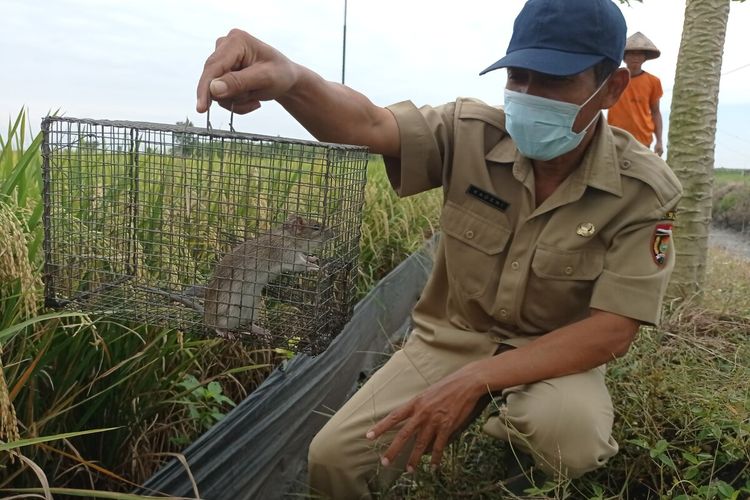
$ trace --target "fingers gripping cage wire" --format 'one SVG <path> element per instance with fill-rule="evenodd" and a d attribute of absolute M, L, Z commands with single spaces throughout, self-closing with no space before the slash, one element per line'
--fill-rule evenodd
<path fill-rule="evenodd" d="M 349 318 L 354 305 L 361 218 L 368 155 L 366 148 L 262 136 L 193 126 L 189 123 L 170 125 L 135 122 L 48 117 L 43 120 L 44 279 L 47 305 L 108 315 L 122 321 L 173 328 L 202 335 L 219 335 L 268 346 L 315 353 L 323 351 Z"/>
<path fill-rule="evenodd" d="M 229 130 L 232 132 L 236 132 L 233 125 L 234 113 L 234 102 L 231 102 L 230 113 Z M 212 130 L 213 128 L 210 121 L 210 104 L 206 111 L 206 130 Z"/>

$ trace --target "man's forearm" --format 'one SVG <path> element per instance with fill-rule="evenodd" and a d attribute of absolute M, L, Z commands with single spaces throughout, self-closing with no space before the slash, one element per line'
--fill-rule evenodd
<path fill-rule="evenodd" d="M 654 124 L 654 134 L 656 138 L 656 143 L 662 143 L 662 139 L 663 123 L 661 112 L 657 109 L 652 115 L 652 119 Z"/>
<path fill-rule="evenodd" d="M 589 318 L 551 332 L 521 347 L 507 351 L 497 356 L 475 362 L 465 367 L 466 375 L 471 377 L 486 391 L 497 391 L 517 385 L 526 384 L 586 371 L 608 362 L 626 353 L 638 330 L 639 325 L 637 321 L 610 313 L 596 312 Z"/>
<path fill-rule="evenodd" d="M 296 65 L 297 77 L 295 85 L 284 95 L 277 100 L 301 125 L 319 140 L 324 141 L 368 146 L 372 152 L 395 157 L 400 154 L 400 141 L 394 116 L 388 110 L 375 105 L 364 95 L 346 86 L 325 80 L 317 74 L 302 66 Z"/>

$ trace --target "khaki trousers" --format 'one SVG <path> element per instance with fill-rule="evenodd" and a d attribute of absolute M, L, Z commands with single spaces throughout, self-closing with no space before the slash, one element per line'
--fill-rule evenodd
<path fill-rule="evenodd" d="M 364 435 L 375 423 L 434 383 L 470 362 L 491 355 L 497 349 L 497 343 L 486 349 L 469 349 L 459 353 L 424 341 L 417 335 L 412 335 L 404 348 L 394 354 L 386 364 L 332 417 L 311 442 L 308 457 L 308 469 L 310 492 L 313 497 L 340 499 L 370 498 L 373 491 L 385 491 L 404 470 L 411 447 L 407 448 L 390 467 L 384 468 L 380 463 L 380 454 L 384 452 L 397 430 L 390 431 L 377 442 L 368 441 Z M 603 465 L 619 448 L 611 435 L 613 412 L 611 400 L 604 381 L 604 366 L 585 372 L 507 389 L 502 394 L 499 416 L 489 418 L 484 427 L 485 432 L 508 442 L 533 456 L 539 468 L 554 477 L 575 477 Z M 518 339 L 514 339 L 515 346 L 519 345 Z"/>

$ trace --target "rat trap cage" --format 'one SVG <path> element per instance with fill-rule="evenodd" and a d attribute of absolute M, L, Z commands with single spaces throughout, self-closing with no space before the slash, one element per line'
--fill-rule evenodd
<path fill-rule="evenodd" d="M 44 274 L 46 305 L 104 315 L 124 322 L 173 328 L 186 332 L 243 339 L 261 345 L 311 353 L 322 352 L 349 319 L 354 304 L 361 218 L 368 154 L 366 148 L 260 136 L 192 126 L 52 117 L 43 119 Z"/>

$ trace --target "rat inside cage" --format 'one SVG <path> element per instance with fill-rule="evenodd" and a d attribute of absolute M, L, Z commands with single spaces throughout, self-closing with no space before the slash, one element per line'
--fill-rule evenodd
<path fill-rule="evenodd" d="M 48 117 L 43 120 L 43 169 L 45 292 L 47 305 L 98 313 L 141 324 L 172 327 L 187 332 L 237 338 L 268 346 L 315 353 L 323 351 L 349 318 L 354 304 L 361 217 L 368 155 L 366 148 L 262 136 L 188 126 L 119 121 Z"/>

